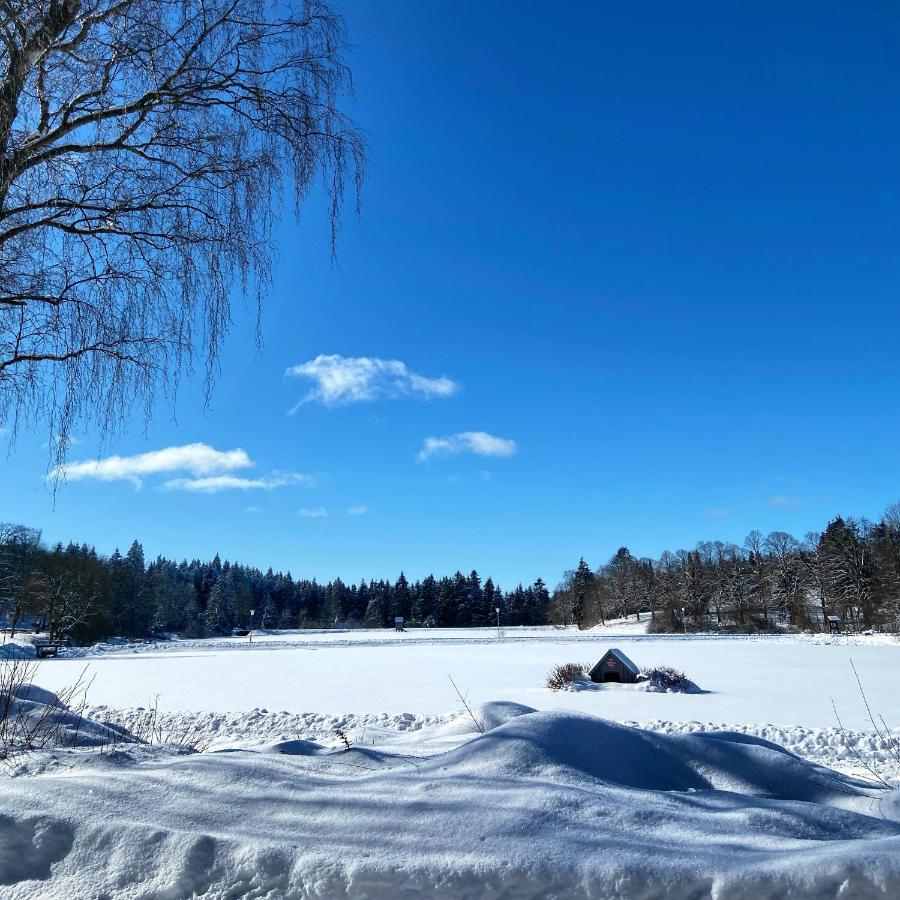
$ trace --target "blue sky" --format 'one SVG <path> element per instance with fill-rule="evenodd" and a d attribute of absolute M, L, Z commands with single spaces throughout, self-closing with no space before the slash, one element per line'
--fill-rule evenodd
<path fill-rule="evenodd" d="M 3 464 L 1 518 L 41 526 L 47 540 L 89 541 L 104 553 L 140 537 L 149 555 L 231 558 L 321 578 L 420 576 L 474 567 L 507 585 L 541 576 L 552 583 L 582 555 L 596 566 L 623 544 L 647 556 L 714 538 L 740 542 L 751 528 L 805 533 L 837 514 L 876 516 L 900 495 L 897 343 L 900 299 L 900 19 L 887 3 L 646 4 L 417 2 L 341 3 L 351 37 L 358 99 L 351 112 L 369 133 L 371 158 L 361 218 L 346 217 L 333 267 L 321 203 L 312 201 L 299 227 L 287 218 L 278 232 L 281 254 L 263 323 L 264 347 L 254 348 L 252 314 L 238 307 L 212 402 L 204 409 L 200 385 L 184 385 L 174 418 L 164 405 L 146 433 L 137 425 L 103 452 L 126 457 L 199 443 L 211 448 L 111 465 L 118 479 L 72 478 L 54 497 L 43 482 L 47 458 L 42 427 L 22 436 Z M 71 459 L 97 461 L 97 436 L 84 434 Z"/>

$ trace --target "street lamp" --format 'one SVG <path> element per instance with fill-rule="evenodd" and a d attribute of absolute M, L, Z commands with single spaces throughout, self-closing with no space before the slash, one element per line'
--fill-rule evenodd
<path fill-rule="evenodd" d="M 250 628 L 248 629 L 249 633 L 249 643 L 252 644 L 252 620 L 255 612 L 255 608 L 251 608 L 249 611 L 250 619 Z"/>
<path fill-rule="evenodd" d="M 495 610 L 497 618 L 497 623 L 498 639 L 502 638 L 501 637 L 500 626 L 500 607 L 496 605 Z"/>

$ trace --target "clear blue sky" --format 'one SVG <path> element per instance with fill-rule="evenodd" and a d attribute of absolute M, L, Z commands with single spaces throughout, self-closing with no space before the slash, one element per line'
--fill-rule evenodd
<path fill-rule="evenodd" d="M 273 295 L 265 308 L 263 349 L 253 348 L 252 316 L 238 312 L 212 402 L 204 410 L 197 385 L 186 385 L 174 418 L 164 406 L 145 436 L 138 425 L 106 451 L 125 456 L 201 442 L 221 452 L 241 448 L 255 465 L 166 470 L 133 482 L 74 479 L 53 498 L 45 485 L 44 432 L 23 435 L 2 467 L 0 518 L 41 526 L 47 540 L 89 541 L 104 553 L 140 537 L 149 555 L 234 558 L 325 580 L 476 569 L 508 586 L 540 575 L 552 583 L 583 554 L 595 566 L 622 545 L 647 556 L 714 538 L 741 541 L 751 528 L 805 533 L 837 513 L 874 517 L 900 496 L 898 337 L 900 321 L 900 19 L 892 3 L 583 3 L 367 2 L 341 2 L 351 37 L 358 99 L 352 112 L 371 137 L 371 159 L 361 219 L 347 218 L 332 268 L 324 214 L 312 203 L 300 227 L 284 222 Z M 357 358 L 402 361 L 406 372 L 378 370 L 353 393 L 331 394 L 311 377 L 284 373 L 321 355 L 337 355 L 332 372 L 358 371 Z M 187 480 L 224 474 L 261 485 L 186 491 Z M 97 459 L 97 438 L 85 434 L 72 460 Z"/>

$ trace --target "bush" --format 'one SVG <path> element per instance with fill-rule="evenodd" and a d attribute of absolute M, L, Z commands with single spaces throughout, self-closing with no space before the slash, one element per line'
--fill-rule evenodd
<path fill-rule="evenodd" d="M 640 680 L 649 682 L 650 688 L 662 691 L 685 692 L 692 692 L 697 690 L 696 686 L 682 671 L 666 666 L 658 666 L 650 668 L 641 669 Z"/>
<path fill-rule="evenodd" d="M 89 684 L 83 671 L 74 684 L 57 695 L 33 685 L 33 677 L 37 670 L 37 663 L 21 659 L 0 661 L 0 762 L 22 752 L 60 746 L 76 746 L 82 719 L 81 715 L 86 705 L 85 695 Z"/>
<path fill-rule="evenodd" d="M 557 691 L 566 689 L 576 681 L 585 677 L 587 673 L 587 667 L 581 664 L 571 662 L 555 666 L 548 675 L 546 683 L 547 687 L 553 691 Z"/>

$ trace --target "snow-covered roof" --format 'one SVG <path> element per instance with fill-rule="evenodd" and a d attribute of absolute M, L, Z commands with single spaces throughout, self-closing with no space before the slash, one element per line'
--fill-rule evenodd
<path fill-rule="evenodd" d="M 620 650 L 616 648 L 610 648 L 603 658 L 610 655 L 614 656 L 619 662 L 635 674 L 640 674 L 640 669 Z"/>

